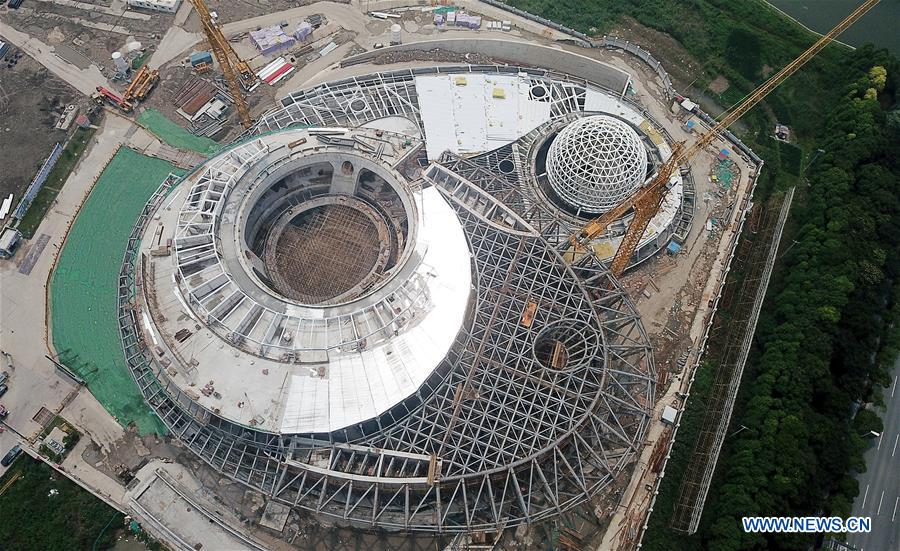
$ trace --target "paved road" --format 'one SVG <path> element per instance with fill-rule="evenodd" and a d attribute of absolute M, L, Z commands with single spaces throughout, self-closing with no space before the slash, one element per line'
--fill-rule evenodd
<path fill-rule="evenodd" d="M 43 406 L 52 412 L 75 387 L 73 381 L 59 373 L 45 357 L 50 351 L 45 344 L 46 311 L 44 307 L 48 276 L 67 228 L 89 189 L 117 148 L 128 140 L 127 134 L 133 126 L 128 120 L 110 115 L 105 118 L 91 146 L 75 169 L 36 233 L 50 236 L 45 248 L 35 259 L 30 275 L 19 272 L 19 265 L 28 254 L 28 250 L 21 251 L 13 260 L 0 262 L 0 348 L 11 356 L 11 367 L 7 357 L 0 357 L 2 369 L 10 372 L 9 390 L 0 400 L 11 412 L 5 422 L 27 438 L 42 428 L 33 418 Z M 103 421 L 108 415 L 90 394 L 84 390 L 75 402 L 78 404 L 74 421 L 80 421 L 80 427 L 103 427 L 98 432 L 105 436 L 110 431 Z M 7 430 L 0 438 L 0 454 L 5 454 L 15 441 L 13 431 Z M 29 249 L 35 245 L 33 241 L 24 246 Z M 101 443 L 111 438 L 106 436 Z"/>
<path fill-rule="evenodd" d="M 861 551 L 876 551 L 900 549 L 900 388 L 898 388 L 898 374 L 900 370 L 900 358 L 894 365 L 893 383 L 885 393 L 886 411 L 883 415 L 884 429 L 880 437 L 876 439 L 865 455 L 867 471 L 857 477 L 860 487 L 860 494 L 855 501 L 852 511 L 853 516 L 868 516 L 872 518 L 872 529 L 870 533 L 848 535 L 848 543 Z"/>

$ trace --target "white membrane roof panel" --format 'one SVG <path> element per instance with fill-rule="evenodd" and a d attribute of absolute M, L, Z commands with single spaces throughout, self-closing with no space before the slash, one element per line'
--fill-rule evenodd
<path fill-rule="evenodd" d="M 487 104 L 485 96 L 484 75 L 451 76 L 452 104 L 452 119 L 456 141 L 456 152 L 464 154 L 475 154 L 488 150 L 487 133 Z M 457 79 L 464 79 L 465 84 L 457 84 Z"/>
<path fill-rule="evenodd" d="M 426 150 L 429 160 L 436 159 L 446 150 L 454 151 L 456 139 L 453 122 L 452 91 L 449 77 L 443 75 L 431 77 L 415 76 L 416 90 L 421 116 L 426 135 Z"/>
<path fill-rule="evenodd" d="M 615 115 L 631 123 L 637 127 L 646 119 L 639 111 L 626 103 L 596 88 L 587 87 L 585 97 L 585 112 L 601 112 Z"/>
<path fill-rule="evenodd" d="M 551 104 L 547 101 L 538 101 L 530 98 L 531 79 L 520 75 L 508 75 L 465 73 L 467 74 L 427 75 L 415 77 L 416 90 L 426 137 L 426 149 L 429 160 L 435 160 L 446 150 L 463 155 L 477 154 L 495 149 L 512 142 L 551 118 Z"/>
<path fill-rule="evenodd" d="M 415 392 L 445 357 L 462 325 L 471 289 L 470 255 L 468 245 L 456 214 L 434 187 L 422 191 L 422 224 L 419 230 L 419 239 L 425 240 L 427 247 L 424 258 L 417 270 L 427 286 L 428 305 L 420 316 L 401 334 L 370 349 L 330 353 L 329 361 L 322 376 L 312 368 L 310 375 L 292 375 L 288 383 L 280 429 L 284 433 L 330 432 L 376 417 Z"/>

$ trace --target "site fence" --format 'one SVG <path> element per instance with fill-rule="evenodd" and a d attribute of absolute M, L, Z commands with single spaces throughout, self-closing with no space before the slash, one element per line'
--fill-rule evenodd
<path fill-rule="evenodd" d="M 46 181 L 50 173 L 56 164 L 62 153 L 63 149 L 61 144 L 57 143 L 49 156 L 45 161 L 33 179 L 19 203 L 13 215 L 14 220 L 21 220 L 24 216 L 32 202 Z"/>

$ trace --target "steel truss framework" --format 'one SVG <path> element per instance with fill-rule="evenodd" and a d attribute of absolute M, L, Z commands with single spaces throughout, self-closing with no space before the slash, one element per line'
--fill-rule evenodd
<path fill-rule="evenodd" d="M 358 126 L 377 119 L 394 116 L 406 117 L 420 129 L 424 128 L 419 112 L 415 76 L 434 74 L 475 73 L 527 74 L 533 85 L 546 88 L 551 106 L 551 120 L 511 144 L 494 151 L 468 158 L 484 168 L 493 176 L 502 177 L 518 187 L 533 213 L 540 212 L 542 218 L 556 225 L 561 224 L 566 238 L 584 225 L 584 221 L 545 207 L 547 200 L 536 192 L 534 178 L 529 172 L 537 148 L 549 132 L 577 119 L 584 112 L 588 86 L 603 89 L 599 85 L 568 75 L 543 69 L 512 66 L 480 65 L 429 67 L 383 72 L 324 83 L 313 88 L 293 93 L 282 100 L 282 106 L 263 115 L 255 126 L 245 136 L 301 125 L 316 126 Z M 685 242 L 692 223 L 695 201 L 694 186 L 690 171 L 682 172 L 683 190 L 682 202 L 672 224 L 649 241 L 640 244 L 632 259 L 632 266 L 652 257 L 673 238 Z M 609 227 L 611 234 L 622 235 L 631 214 Z M 502 155 L 514 163 L 514 175 L 498 169 Z M 632 107 L 652 121 L 652 116 L 640 106 L 632 103 Z M 661 125 L 653 123 L 654 127 L 663 133 L 670 144 L 673 140 Z M 542 234 L 549 237 L 549 233 L 537 224 Z M 617 98 L 618 91 L 608 91 Z M 530 223 L 538 222 L 525 216 Z"/>
<path fill-rule="evenodd" d="M 478 73 L 517 75 L 524 72 L 531 80 L 533 86 L 540 85 L 548 90 L 547 97 L 551 105 L 551 118 L 561 117 L 573 112 L 585 111 L 586 87 L 603 88 L 582 79 L 542 69 L 489 65 L 462 65 L 390 71 L 324 83 L 313 88 L 293 93 L 281 101 L 282 106 L 261 116 L 255 127 L 244 134 L 248 136 L 296 125 L 325 126 L 346 126 L 355 127 L 380 118 L 398 116 L 410 119 L 421 129 L 423 125 L 420 116 L 415 81 L 415 76 L 435 74 Z M 618 97 L 618 91 L 610 91 L 611 95 Z"/>
<path fill-rule="evenodd" d="M 647 151 L 636 131 L 623 121 L 607 115 L 583 117 L 564 128 L 551 145 L 547 158 L 547 171 L 549 180 L 557 194 L 575 208 L 584 208 L 591 212 L 604 212 L 618 205 L 643 183 L 647 173 Z"/>
<path fill-rule="evenodd" d="M 440 160 L 441 164 L 466 178 L 496 198 L 538 230 L 547 241 L 563 251 L 570 247 L 569 236 L 583 226 L 583 221 L 549 205 L 547 199 L 541 195 L 527 170 L 527 161 L 534 147 L 539 128 L 513 143 L 482 155 L 464 158 L 446 152 Z M 663 232 L 640 245 L 632 259 L 632 267 L 653 256 L 674 236 L 681 241 L 685 241 L 693 220 L 694 194 L 693 182 L 689 173 L 684 175 L 683 201 L 674 222 Z M 608 231 L 609 236 L 622 234 L 631 214 L 611 226 Z M 497 169 L 504 162 L 514 166 L 516 170 L 504 172 Z"/>
<path fill-rule="evenodd" d="M 394 330 L 422 310 L 427 290 L 418 272 L 381 300 L 357 312 L 331 317 L 302 317 L 264 305 L 233 277 L 233 259 L 224 253 L 218 233 L 231 191 L 242 178 L 254 178 L 251 186 L 259 185 L 270 174 L 303 152 L 296 150 L 290 154 L 281 152 L 281 156 L 269 155 L 268 146 L 260 139 L 252 139 L 238 145 L 209 163 L 191 187 L 186 201 L 180 212 L 175 239 L 175 250 L 178 279 L 187 301 L 211 330 L 233 345 L 260 356 L 278 359 L 287 359 L 301 350 L 324 350 L 337 348 L 366 338 L 372 343 L 387 339 L 394 334 Z M 317 145 L 309 148 L 320 154 L 331 151 L 354 152 L 353 147 Z M 355 150 L 356 154 L 377 159 L 376 153 Z M 287 332 L 294 336 L 288 345 L 282 337 Z M 412 193 L 416 191 L 415 184 L 406 186 Z"/>
<path fill-rule="evenodd" d="M 635 460 L 649 423 L 654 397 L 655 372 L 649 341 L 625 292 L 597 259 L 588 255 L 575 266 L 567 265 L 559 251 L 564 233 L 560 220 L 515 184 L 515 177 L 480 166 L 478 162 L 448 158 L 425 169 L 421 181 L 436 188 L 454 209 L 471 248 L 474 291 L 466 321 L 448 355 L 414 397 L 371 421 L 326 434 L 276 434 L 233 423 L 205 409 L 171 383 L 142 338 L 138 320 L 145 305 L 141 281 L 145 259 L 137 255 L 142 230 L 163 196 L 161 192 L 149 203 L 134 227 L 119 278 L 119 324 L 125 358 L 143 395 L 176 437 L 216 470 L 280 502 L 355 526 L 441 532 L 487 531 L 545 520 L 575 507 L 598 495 Z M 584 342 L 562 365 L 547 366 L 536 349 L 546 342 Z M 513 154 L 503 148 L 494 154 L 497 162 Z M 349 124 L 348 120 L 330 120 L 323 124 Z"/>
<path fill-rule="evenodd" d="M 630 302 L 602 265 L 591 261 L 572 270 L 537 231 L 476 186 L 445 169 L 433 166 L 428 175 L 456 209 L 472 246 L 478 291 L 469 326 L 458 336 L 458 345 L 439 370 L 442 375 L 420 407 L 373 435 L 350 442 L 347 434 L 313 435 L 276 435 L 237 426 L 211 415 L 164 380 L 141 338 L 137 324 L 141 285 L 136 254 L 140 229 L 154 210 L 150 205 L 135 227 L 120 277 L 119 320 L 126 358 L 146 398 L 177 437 L 214 468 L 282 502 L 362 525 L 433 531 L 489 530 L 548 518 L 581 503 L 599 492 L 634 459 L 648 424 L 655 379 L 648 342 Z M 581 362 L 556 371 L 537 362 L 533 347 L 544 329 L 562 325 L 599 338 L 597 345 Z M 538 305 L 531 326 L 523 325 L 521 315 L 531 301 Z"/>

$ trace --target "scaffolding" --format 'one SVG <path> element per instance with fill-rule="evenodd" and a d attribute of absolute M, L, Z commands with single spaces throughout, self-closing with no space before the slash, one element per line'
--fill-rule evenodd
<path fill-rule="evenodd" d="M 737 251 L 738 264 L 734 269 L 743 276 L 730 279 L 723 290 L 723 303 L 719 308 L 727 310 L 729 315 L 718 314 L 709 349 L 716 351 L 707 358 L 717 366 L 702 423 L 678 491 L 671 522 L 672 529 L 692 535 L 697 531 L 705 502 L 722 446 L 726 437 L 734 405 L 775 260 L 779 242 L 790 208 L 794 192 L 792 187 L 784 196 L 774 199 L 771 205 L 756 205 L 748 222 L 750 233 L 746 233 Z"/>

